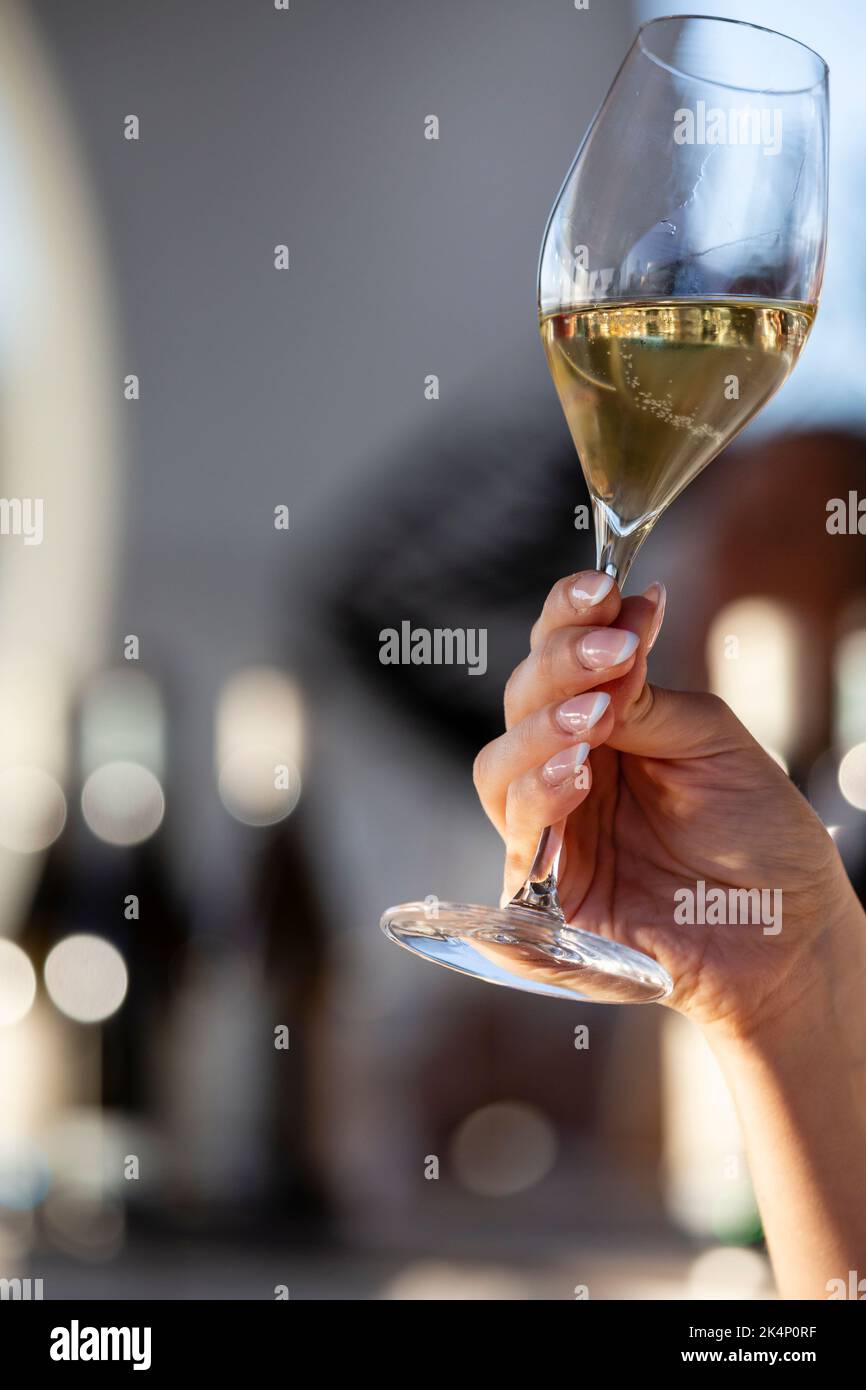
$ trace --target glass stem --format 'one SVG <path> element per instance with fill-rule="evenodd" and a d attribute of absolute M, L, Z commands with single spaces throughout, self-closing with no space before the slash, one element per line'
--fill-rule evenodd
<path fill-rule="evenodd" d="M 565 920 L 558 894 L 559 865 L 564 838 L 566 819 L 542 830 L 531 868 L 524 884 L 512 900 L 510 904 L 533 908 L 554 916 L 561 921 Z M 635 556 L 650 528 L 637 530 L 628 536 L 617 535 L 610 530 L 605 516 L 600 507 L 595 507 L 595 519 L 597 554 L 596 569 L 612 575 L 622 588 Z"/>
<path fill-rule="evenodd" d="M 541 910 L 557 917 L 559 921 L 564 921 L 564 916 L 559 900 L 557 887 L 560 855 L 563 843 L 566 822 L 564 820 L 545 828 L 542 832 L 530 872 L 524 884 L 512 900 L 512 905 L 520 905 Z"/>
<path fill-rule="evenodd" d="M 652 528 L 654 519 L 635 527 L 626 534 L 620 534 L 610 524 L 607 512 L 602 505 L 595 503 L 594 514 L 596 541 L 597 569 L 613 576 L 622 588 L 638 551 Z"/>

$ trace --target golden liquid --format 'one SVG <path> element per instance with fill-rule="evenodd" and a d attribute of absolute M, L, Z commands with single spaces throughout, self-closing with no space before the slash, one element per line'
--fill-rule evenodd
<path fill-rule="evenodd" d="M 762 407 L 787 378 L 805 342 L 814 319 L 815 307 L 800 303 L 730 299 L 602 305 L 544 315 L 539 326 L 550 368 L 591 494 L 602 503 L 610 533 L 626 536 L 650 526 L 660 513 Z"/>

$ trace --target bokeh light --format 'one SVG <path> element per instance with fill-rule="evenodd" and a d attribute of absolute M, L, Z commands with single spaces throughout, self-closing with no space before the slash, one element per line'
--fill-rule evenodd
<path fill-rule="evenodd" d="M 409 1301 L 523 1301 L 531 1297 L 529 1282 L 505 1270 L 492 1266 L 462 1265 L 432 1260 L 418 1262 L 404 1268 L 386 1284 L 380 1296 L 386 1300 Z"/>
<path fill-rule="evenodd" d="M 296 767 L 281 760 L 277 752 L 259 748 L 233 754 L 221 767 L 218 780 L 219 794 L 225 807 L 236 820 L 252 826 L 264 826 L 274 824 L 288 816 L 294 809 L 300 797 L 301 781 Z M 285 768 L 285 774 L 278 773 L 278 768 Z"/>
<path fill-rule="evenodd" d="M 23 765 L 44 768 L 62 782 L 66 774 L 69 758 L 68 709 L 68 684 L 62 665 L 46 651 L 29 648 L 25 650 L 13 646 L 0 653 L 0 767 Z"/>
<path fill-rule="evenodd" d="M 688 1279 L 687 1297 L 707 1299 L 742 1299 L 754 1298 L 766 1293 L 773 1282 L 768 1262 L 758 1251 L 737 1247 L 723 1246 L 706 1250 L 693 1262 Z"/>
<path fill-rule="evenodd" d="M 288 816 L 297 804 L 301 789 L 302 733 L 302 703 L 297 685 L 285 672 L 263 666 L 244 669 L 224 685 L 216 711 L 215 752 L 219 794 L 227 810 L 237 820 L 255 827 L 273 824 Z"/>
<path fill-rule="evenodd" d="M 539 1110 L 521 1103 L 501 1101 L 473 1112 L 458 1128 L 451 1143 L 451 1160 L 457 1180 L 468 1190 L 481 1196 L 500 1197 L 518 1193 L 541 1181 L 553 1167 L 557 1154 L 557 1142 L 553 1128 Z"/>
<path fill-rule="evenodd" d="M 842 636 L 837 643 L 833 655 L 834 713 L 834 739 L 838 745 L 849 747 L 866 740 L 866 700 L 863 695 L 866 690 L 866 629 L 859 627 Z"/>
<path fill-rule="evenodd" d="M 91 1023 L 102 1021 L 116 1012 L 124 1001 L 128 986 L 128 973 L 123 957 L 111 943 L 100 937 L 89 934 L 74 934 L 63 939 L 51 951 L 46 959 L 44 972 L 46 988 L 53 1002 L 64 1014 L 78 1022 Z"/>
<path fill-rule="evenodd" d="M 838 773 L 838 782 L 839 788 L 848 803 L 857 810 L 866 811 L 866 743 L 861 743 L 848 750 L 840 762 Z"/>
<path fill-rule="evenodd" d="M 60 1250 L 76 1259 L 88 1262 L 105 1262 L 115 1259 L 122 1249 L 125 1236 L 125 1216 L 122 1204 L 114 1198 L 91 1199 L 59 1187 L 49 1192 L 42 1208 L 42 1225 L 52 1244 Z"/>
<path fill-rule="evenodd" d="M 24 1018 L 32 1006 L 36 991 L 36 975 L 28 956 L 17 944 L 0 938 L 0 1027 L 14 1025 Z"/>
<path fill-rule="evenodd" d="M 123 1175 L 125 1153 L 134 1152 L 142 1158 L 147 1148 L 147 1167 L 152 1163 L 152 1146 L 145 1131 L 131 1124 L 126 1117 L 92 1104 L 67 1106 L 42 1132 L 42 1142 L 58 1186 L 67 1194 L 91 1201 L 97 1201 L 108 1195 L 119 1195 L 126 1186 Z"/>
<path fill-rule="evenodd" d="M 0 1212 L 4 1209 L 19 1212 L 32 1210 L 42 1201 L 49 1187 L 50 1179 L 49 1169 L 46 1157 L 38 1145 L 25 1137 L 0 1138 Z"/>
<path fill-rule="evenodd" d="M 793 751 L 798 727 L 797 695 L 800 630 L 795 616 L 780 602 L 764 598 L 749 597 L 727 605 L 719 611 L 709 629 L 705 645 L 711 690 L 724 699 L 757 740 L 785 769 Z"/>
<path fill-rule="evenodd" d="M 675 1223 L 689 1233 L 740 1244 L 758 1235 L 756 1203 L 746 1160 L 744 1142 L 736 1109 L 717 1060 L 703 1036 L 684 1017 L 667 1011 L 662 1022 L 662 1076 L 663 1080 L 665 1205 Z"/>
<path fill-rule="evenodd" d="M 81 805 L 85 821 L 92 832 L 103 841 L 116 846 L 128 846 L 140 843 L 152 836 L 162 823 L 165 811 L 165 799 L 159 780 L 149 769 L 137 763 L 119 761 L 102 765 L 89 775 L 82 790 Z"/>
<path fill-rule="evenodd" d="M 58 838 L 65 824 L 67 809 L 64 793 L 56 779 L 46 771 L 36 766 L 18 766 L 6 767 L 0 774 L 0 846 L 18 853 L 33 853 L 44 850 Z"/>
<path fill-rule="evenodd" d="M 161 694 L 154 680 L 145 672 L 132 665 L 99 673 L 90 683 L 82 702 L 80 734 L 80 759 L 83 775 L 87 777 L 105 764 L 126 761 L 148 768 L 158 779 L 163 776 L 165 761 L 165 715 Z"/>

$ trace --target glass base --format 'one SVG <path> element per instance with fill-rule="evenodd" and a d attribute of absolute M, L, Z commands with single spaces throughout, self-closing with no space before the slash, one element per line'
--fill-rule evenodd
<path fill-rule="evenodd" d="M 641 1003 L 662 1000 L 670 994 L 674 985 L 668 972 L 651 957 L 562 922 L 561 918 L 550 912 L 513 903 L 503 909 L 444 902 L 435 905 L 419 901 L 390 908 L 381 918 L 381 928 L 392 941 L 440 965 L 491 983 L 558 998 L 605 1003 Z"/>

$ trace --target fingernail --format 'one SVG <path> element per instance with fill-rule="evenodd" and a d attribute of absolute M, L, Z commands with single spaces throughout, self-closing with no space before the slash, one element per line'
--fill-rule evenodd
<path fill-rule="evenodd" d="M 635 633 L 617 629 L 600 628 L 593 629 L 582 635 L 577 644 L 578 659 L 583 666 L 593 670 L 599 670 L 618 665 L 634 654 L 639 640 Z"/>
<path fill-rule="evenodd" d="M 610 592 L 614 584 L 613 577 L 598 571 L 589 571 L 582 574 L 571 587 L 571 598 L 575 607 L 581 610 L 595 606 L 603 600 Z"/>
<path fill-rule="evenodd" d="M 659 634 L 665 614 L 666 602 L 666 589 L 663 583 L 656 581 L 644 592 L 643 596 L 656 604 L 656 610 L 649 633 L 647 648 L 648 652 L 653 649 Z"/>
<path fill-rule="evenodd" d="M 573 734 L 581 733 L 589 730 L 600 720 L 610 703 L 610 695 L 605 692 L 596 692 L 573 697 L 562 704 L 556 712 L 556 719 L 560 726 L 566 733 Z"/>
<path fill-rule="evenodd" d="M 554 755 L 542 767 L 542 778 L 549 787 L 559 787 L 575 777 L 577 770 L 585 761 L 589 752 L 589 744 L 584 741 L 574 746 Z"/>

